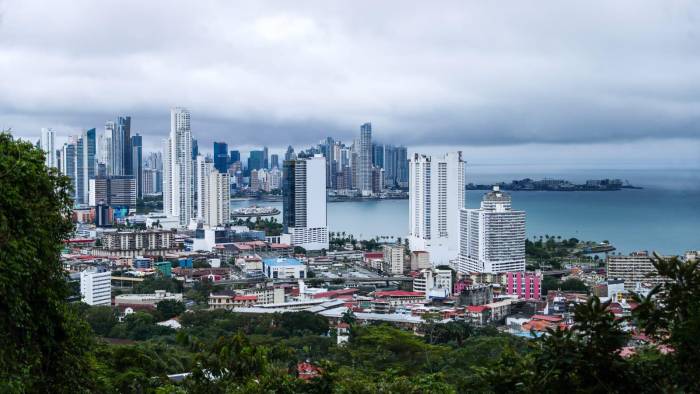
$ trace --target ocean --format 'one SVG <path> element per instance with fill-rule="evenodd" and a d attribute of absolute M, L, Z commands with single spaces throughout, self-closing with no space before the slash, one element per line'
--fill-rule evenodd
<path fill-rule="evenodd" d="M 663 254 L 680 254 L 687 250 L 700 250 L 700 176 L 696 170 L 601 170 L 571 171 L 560 173 L 541 171 L 528 176 L 517 172 L 500 172 L 492 170 L 479 176 L 469 175 L 468 182 L 489 183 L 530 177 L 534 179 L 549 178 L 565 179 L 577 182 L 607 177 L 627 179 L 630 183 L 644 188 L 605 192 L 511 192 L 514 209 L 525 210 L 527 216 L 526 229 L 528 237 L 550 235 L 596 241 L 609 240 L 622 254 L 640 250 L 656 251 Z M 328 223 L 330 231 L 350 233 L 360 239 L 378 236 L 405 237 L 408 232 L 408 200 L 372 200 L 328 203 Z M 234 200 L 231 204 L 232 208 L 253 205 L 274 206 L 282 211 L 282 202 L 267 202 L 255 200 Z M 467 191 L 466 207 L 478 207 L 484 191 Z"/>

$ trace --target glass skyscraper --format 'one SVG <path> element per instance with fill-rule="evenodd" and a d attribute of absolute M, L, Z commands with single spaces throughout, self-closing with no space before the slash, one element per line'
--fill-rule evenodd
<path fill-rule="evenodd" d="M 229 162 L 228 154 L 228 148 L 227 143 L 223 142 L 214 142 L 213 146 L 214 150 L 213 154 L 214 156 L 214 168 L 221 173 L 226 173 L 228 168 L 228 160 Z"/>

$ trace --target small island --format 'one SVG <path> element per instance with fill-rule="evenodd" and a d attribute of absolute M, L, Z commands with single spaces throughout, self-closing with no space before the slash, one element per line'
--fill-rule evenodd
<path fill-rule="evenodd" d="M 493 185 L 489 184 L 476 184 L 470 183 L 466 185 L 466 190 L 491 190 L 493 186 L 499 186 L 501 190 L 520 191 L 617 191 L 623 189 L 641 189 L 641 187 L 631 185 L 627 180 L 615 179 L 600 179 L 588 180 L 582 184 L 576 184 L 567 180 L 557 179 L 551 179 L 535 180 L 528 178 L 518 180 L 514 180 L 509 183 L 501 182 Z"/>

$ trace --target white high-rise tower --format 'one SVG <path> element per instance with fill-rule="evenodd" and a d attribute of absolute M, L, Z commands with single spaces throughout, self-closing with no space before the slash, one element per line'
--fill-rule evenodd
<path fill-rule="evenodd" d="M 459 237 L 459 210 L 464 207 L 464 198 L 465 166 L 461 152 L 452 152 L 436 158 L 424 155 L 415 154 L 410 161 L 409 194 L 409 215 L 410 219 L 409 242 L 411 251 L 429 251 L 431 262 L 435 265 L 447 264 L 458 257 Z"/>
<path fill-rule="evenodd" d="M 55 139 L 55 132 L 50 128 L 42 128 L 41 132 L 40 143 L 40 148 L 44 151 L 45 155 L 45 163 L 47 167 L 56 167 L 58 166 L 56 154 Z"/>
<path fill-rule="evenodd" d="M 192 139 L 190 121 L 190 112 L 183 108 L 172 108 L 171 113 L 171 129 L 169 137 L 164 141 L 163 152 L 163 192 L 164 212 L 168 215 L 177 216 L 181 226 L 187 226 L 193 215 L 193 200 L 192 196 L 193 182 Z"/>
<path fill-rule="evenodd" d="M 463 273 L 477 272 L 496 273 L 524 271 L 526 266 L 525 253 L 525 212 L 512 210 L 510 194 L 502 193 L 496 185 L 492 192 L 486 193 L 483 198 L 480 209 L 462 209 L 460 213 L 461 222 L 460 239 L 460 253 L 458 270 Z"/>
<path fill-rule="evenodd" d="M 310 158 L 301 158 L 284 161 L 283 188 L 284 197 L 283 206 L 283 221 L 285 234 L 289 234 L 292 246 L 299 246 L 308 250 L 317 250 L 328 249 L 329 245 L 326 210 L 326 165 L 325 158 L 320 154 Z"/>

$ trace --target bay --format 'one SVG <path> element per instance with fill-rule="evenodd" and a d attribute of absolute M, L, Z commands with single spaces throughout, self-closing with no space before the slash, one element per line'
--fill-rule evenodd
<path fill-rule="evenodd" d="M 679 175 L 671 172 L 665 175 L 656 173 L 648 178 L 635 174 L 641 181 L 630 180 L 633 184 L 644 185 L 645 189 L 630 189 L 608 192 L 511 192 L 514 209 L 525 210 L 527 215 L 526 229 L 528 237 L 550 235 L 598 241 L 608 240 L 616 246 L 618 252 L 627 253 L 639 250 L 656 251 L 663 254 L 680 254 L 687 250 L 700 250 L 700 190 L 688 181 L 698 175 L 685 172 Z M 328 203 L 327 213 L 329 230 L 333 232 L 345 232 L 361 239 L 372 238 L 376 236 L 405 237 L 408 232 L 408 200 L 371 200 Z M 282 211 L 282 203 L 256 200 L 234 200 L 231 204 L 232 208 L 254 205 L 274 206 Z M 471 208 L 478 207 L 484 191 L 467 191 L 466 205 Z M 499 176 L 493 178 L 500 180 L 520 179 L 516 173 L 511 177 Z M 580 176 L 584 179 L 594 179 L 587 176 Z"/>

